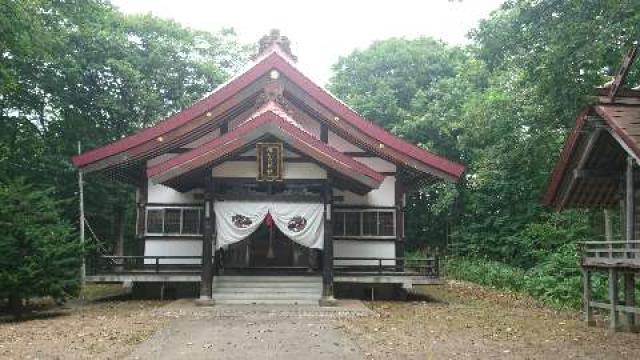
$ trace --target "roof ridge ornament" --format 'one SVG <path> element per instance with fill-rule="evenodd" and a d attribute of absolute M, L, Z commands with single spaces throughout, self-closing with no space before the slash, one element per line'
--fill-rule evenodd
<path fill-rule="evenodd" d="M 272 29 L 269 34 L 264 36 L 260 39 L 258 43 L 259 47 L 258 52 L 254 57 L 254 60 L 267 53 L 274 48 L 278 48 L 293 61 L 297 61 L 297 57 L 291 53 L 291 43 L 288 37 L 280 34 L 280 29 Z"/>

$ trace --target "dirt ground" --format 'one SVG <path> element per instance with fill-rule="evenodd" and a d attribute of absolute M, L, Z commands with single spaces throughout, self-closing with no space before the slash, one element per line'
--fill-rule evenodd
<path fill-rule="evenodd" d="M 451 282 L 447 285 L 422 288 L 418 292 L 429 295 L 430 301 L 392 302 L 376 302 L 367 304 L 378 316 L 349 319 L 343 322 L 344 330 L 362 349 L 368 349 L 368 357 L 376 359 L 578 359 L 640 359 L 640 335 L 628 333 L 610 334 L 603 319 L 594 327 L 587 327 L 576 312 L 555 311 L 540 305 L 529 297 L 497 291 L 459 282 Z"/>
<path fill-rule="evenodd" d="M 0 314 L 0 359 L 102 359 L 195 358 L 242 359 L 251 354 L 264 358 L 349 359 L 634 359 L 640 359 L 640 334 L 609 333 L 603 318 L 596 327 L 587 327 L 576 312 L 558 312 L 542 306 L 529 298 L 458 282 L 442 286 L 431 286 L 420 290 L 429 300 L 415 298 L 407 302 L 366 302 L 369 310 L 360 308 L 357 316 L 339 310 L 327 311 L 320 308 L 268 307 L 228 307 L 196 308 L 190 300 L 170 302 L 127 300 L 94 300 L 112 290 L 96 288 L 82 300 L 72 302 L 62 307 L 42 306 L 36 314 L 27 314 L 26 320 L 15 322 Z"/>
<path fill-rule="evenodd" d="M 163 307 L 164 303 L 156 301 L 108 300 L 95 300 L 106 295 L 112 295 L 120 290 L 117 286 L 91 287 L 82 299 L 72 301 L 60 308 L 49 302 L 36 305 L 37 312 L 25 314 L 23 321 L 15 321 L 5 314 L 0 317 L 0 359 L 110 359 L 122 357 L 131 352 L 135 346 L 163 327 L 171 320 L 167 317 L 154 315 L 153 310 Z"/>

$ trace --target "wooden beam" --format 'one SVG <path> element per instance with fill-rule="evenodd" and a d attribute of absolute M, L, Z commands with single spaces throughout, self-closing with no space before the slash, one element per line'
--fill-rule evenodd
<path fill-rule="evenodd" d="M 571 174 L 568 185 L 561 196 L 558 207 L 559 209 L 565 208 L 571 195 L 572 189 L 580 178 L 580 170 L 582 170 L 588 159 L 590 154 L 595 146 L 603 129 L 597 128 L 590 134 L 584 149 L 579 156 L 576 166 Z"/>
<path fill-rule="evenodd" d="M 617 95 L 619 91 L 623 85 L 631 66 L 636 58 L 638 51 L 638 44 L 633 44 L 624 57 L 621 65 L 618 69 L 614 80 L 610 88 L 608 96 L 611 102 L 614 102 Z"/>

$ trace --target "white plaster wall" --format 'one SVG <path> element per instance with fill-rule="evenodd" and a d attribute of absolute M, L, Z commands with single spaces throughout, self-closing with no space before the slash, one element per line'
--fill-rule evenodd
<path fill-rule="evenodd" d="M 374 241 L 358 240 L 334 240 L 334 257 L 376 257 L 395 258 L 395 244 L 394 240 L 385 241 L 379 240 Z M 355 260 L 350 261 L 344 260 L 337 260 L 333 263 L 336 265 L 377 265 L 377 261 Z M 395 261 L 393 260 L 383 261 L 383 265 L 394 265 Z"/>
<path fill-rule="evenodd" d="M 257 174 L 257 164 L 253 161 L 227 161 L 213 168 L 213 176 L 218 177 L 240 177 L 255 178 Z M 326 171 L 317 165 L 312 163 L 294 163 L 284 161 L 283 177 L 286 179 L 322 179 L 326 178 Z"/>
<path fill-rule="evenodd" d="M 177 239 L 173 240 L 164 238 L 161 240 L 145 239 L 145 256 L 196 256 L 200 257 L 202 253 L 202 241 L 198 239 L 191 240 L 187 239 Z M 200 264 L 200 259 L 161 259 L 160 264 Z M 156 260 L 152 259 L 145 259 L 145 264 L 154 264 Z"/>
<path fill-rule="evenodd" d="M 199 193 L 201 194 L 203 190 L 196 189 L 186 193 L 181 193 L 163 185 L 159 184 L 153 184 L 150 180 L 148 183 L 148 203 L 167 203 L 174 204 L 197 203 L 201 203 L 202 199 L 196 200 L 194 195 Z"/>
<path fill-rule="evenodd" d="M 343 196 L 345 200 L 335 203 L 338 205 L 350 205 L 373 206 L 395 206 L 395 176 L 387 176 L 378 189 L 373 190 L 363 196 L 347 191 L 343 191 L 338 189 L 334 189 L 334 195 Z"/>

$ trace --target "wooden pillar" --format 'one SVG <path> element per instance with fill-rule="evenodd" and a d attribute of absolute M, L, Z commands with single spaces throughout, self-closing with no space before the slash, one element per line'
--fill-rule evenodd
<path fill-rule="evenodd" d="M 635 307 L 635 277 L 633 273 L 624 273 L 623 277 L 624 285 L 624 300 L 625 306 L 630 307 Z M 624 317 L 624 323 L 627 330 L 635 330 L 636 320 L 635 314 L 627 312 Z"/>
<path fill-rule="evenodd" d="M 208 176 L 205 192 L 205 209 L 203 239 L 201 275 L 200 296 L 200 300 L 205 301 L 211 300 L 212 294 L 213 270 L 212 253 L 215 231 L 215 218 L 213 206 L 215 189 L 214 182 L 210 172 L 207 172 Z"/>
<path fill-rule="evenodd" d="M 634 171 L 634 159 L 630 155 L 627 159 L 627 164 L 625 178 L 625 184 L 626 182 L 625 191 L 625 233 L 627 241 L 633 240 L 635 236 L 635 206 Z"/>
<path fill-rule="evenodd" d="M 323 282 L 322 297 L 320 301 L 320 306 L 328 306 L 335 305 L 333 282 L 333 268 L 334 264 L 333 247 L 332 221 L 333 201 L 333 193 L 330 180 L 328 179 L 324 184 L 323 190 L 324 208 L 324 235 L 323 254 L 322 258 L 323 264 L 322 269 L 323 277 Z"/>
<path fill-rule="evenodd" d="M 396 230 L 395 253 L 395 258 L 404 258 L 405 254 L 405 244 L 404 223 L 405 219 L 404 215 L 405 207 L 405 189 L 400 179 L 396 176 L 395 183 L 395 226 Z M 397 264 L 397 271 L 404 271 L 404 267 L 405 263 L 404 260 L 399 260 Z"/>
<path fill-rule="evenodd" d="M 609 294 L 610 308 L 610 330 L 616 331 L 618 327 L 618 313 L 617 309 L 618 303 L 618 274 L 616 268 L 609 268 L 608 290 Z"/>
<path fill-rule="evenodd" d="M 583 303 L 585 320 L 588 326 L 592 326 L 596 324 L 593 318 L 593 313 L 592 308 L 590 304 L 592 300 L 592 273 L 590 269 L 586 268 L 583 271 L 583 279 L 584 283 L 583 296 Z"/>
<path fill-rule="evenodd" d="M 606 241 L 613 241 L 613 227 L 611 219 L 611 211 L 608 209 L 604 209 L 603 212 L 604 218 L 605 238 Z"/>
<path fill-rule="evenodd" d="M 635 237 L 635 227 L 636 223 L 635 218 L 635 198 L 634 175 L 634 169 L 635 161 L 633 157 L 629 156 L 627 159 L 627 164 L 625 180 L 626 180 L 625 203 L 625 225 L 626 241 L 632 241 Z M 634 274 L 626 271 L 623 275 L 624 302 L 626 306 L 635 306 L 635 283 Z M 624 323 L 627 328 L 633 328 L 635 324 L 635 314 L 631 313 L 625 313 L 624 318 Z"/>
<path fill-rule="evenodd" d="M 136 251 L 138 256 L 144 256 L 145 250 L 146 217 L 146 207 L 148 200 L 148 182 L 146 178 L 143 183 L 138 187 L 136 197 L 137 216 L 136 227 L 136 234 L 137 242 Z"/>

